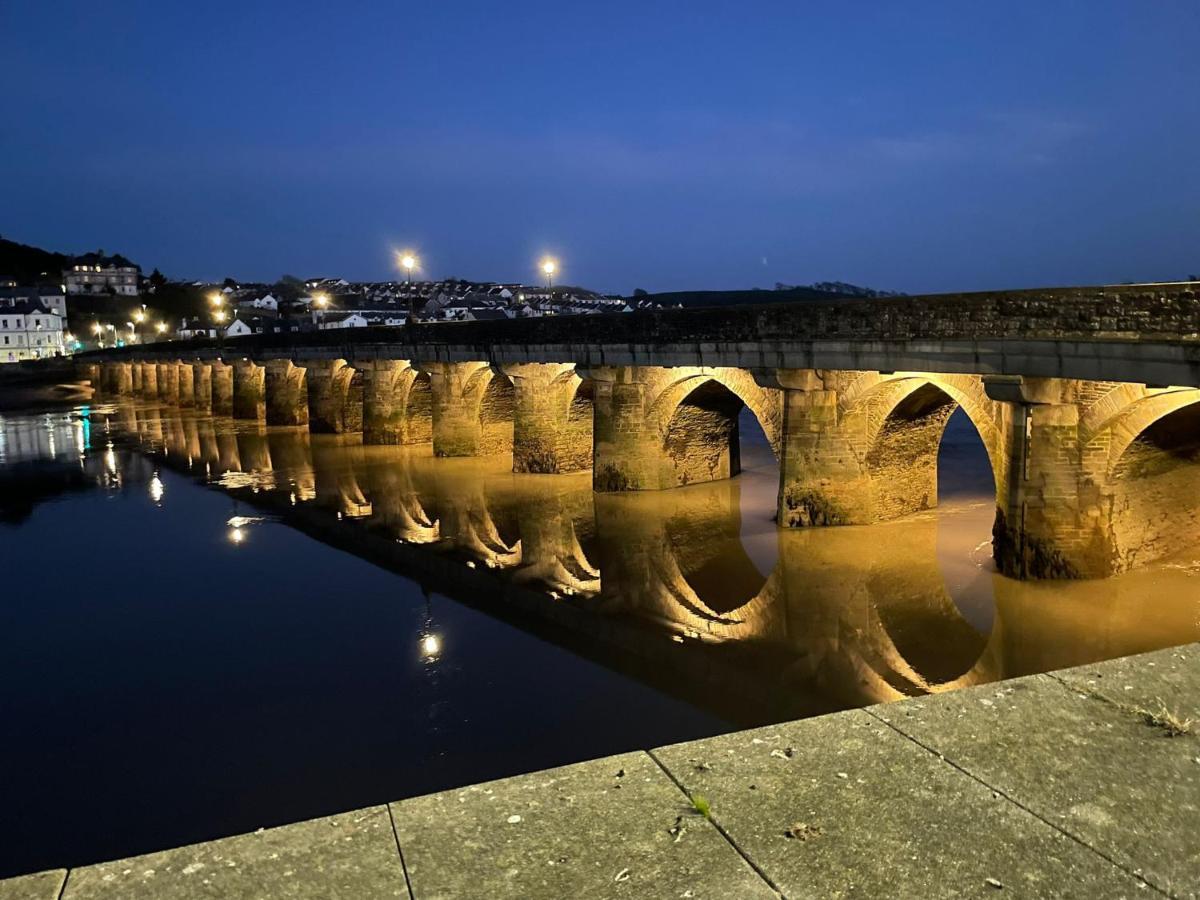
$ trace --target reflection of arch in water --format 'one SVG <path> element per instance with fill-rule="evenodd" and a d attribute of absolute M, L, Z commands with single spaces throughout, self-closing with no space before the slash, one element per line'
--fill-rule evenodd
<path fill-rule="evenodd" d="M 455 554 L 465 557 L 470 563 L 480 562 L 489 568 L 506 569 L 519 565 L 524 557 L 520 538 L 510 542 L 505 540 L 489 510 L 482 483 L 476 481 L 458 483 L 457 489 L 439 492 L 438 499 L 441 545 Z"/>
<path fill-rule="evenodd" d="M 585 487 L 583 491 L 571 490 L 572 485 L 564 489 L 559 482 L 538 482 L 544 489 L 538 494 L 528 481 L 516 500 L 519 537 L 522 550 L 521 566 L 513 573 L 513 581 L 534 584 L 551 590 L 553 596 L 591 596 L 599 593 L 601 588 L 601 572 L 590 559 L 581 542 L 579 530 L 584 503 L 589 514 L 591 510 L 591 487 L 576 479 L 575 484 Z"/>
<path fill-rule="evenodd" d="M 753 413 L 778 459 L 781 445 L 782 395 L 780 391 L 759 386 L 747 372 L 735 369 L 681 369 L 678 378 L 666 385 L 650 407 L 649 419 L 657 424 L 662 440 L 663 484 L 684 485 L 733 477 L 741 470 L 738 416 L 744 407 Z"/>
<path fill-rule="evenodd" d="M 970 626 L 947 591 L 936 553 L 937 521 L 930 517 L 864 529 L 783 530 L 777 534 L 783 543 L 776 566 L 765 579 L 747 557 L 739 539 L 736 506 L 717 493 L 737 486 L 737 481 L 692 487 L 687 490 L 604 498 L 597 507 L 607 546 L 603 568 L 609 607 L 655 621 L 684 639 L 762 644 L 765 658 L 778 659 L 780 685 L 819 685 L 855 704 L 878 702 L 995 680 L 1003 674 L 998 622 L 987 636 Z"/>
<path fill-rule="evenodd" d="M 414 456 L 408 448 L 379 447 L 362 447 L 365 469 L 361 482 L 373 509 L 373 526 L 383 531 L 391 538 L 404 542 L 420 544 L 433 543 L 441 538 L 440 521 L 427 511 L 420 498 L 413 477 Z"/>
<path fill-rule="evenodd" d="M 260 422 L 239 422 L 235 434 L 237 454 L 241 464 L 240 468 L 225 471 L 219 480 L 221 486 L 227 488 L 250 488 L 255 491 L 273 489 L 276 485 L 274 469 L 271 457 L 266 427 Z"/>

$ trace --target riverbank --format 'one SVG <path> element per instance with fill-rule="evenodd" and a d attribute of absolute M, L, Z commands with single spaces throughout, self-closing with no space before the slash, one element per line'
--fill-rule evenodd
<path fill-rule="evenodd" d="M 31 360 L 0 365 L 0 411 L 11 412 L 78 404 L 91 400 L 94 395 L 93 385 L 76 377 L 74 363 L 68 356 L 49 359 Z"/>
<path fill-rule="evenodd" d="M 1200 891 L 1200 848 L 1194 832 L 1200 813 L 1200 740 L 1188 720 L 1200 718 L 1200 645 L 1194 645 L 586 762 L 120 861 L 0 881 L 0 900 L 220 897 L 684 897 L 975 896 L 1066 897 L 1197 896 Z"/>

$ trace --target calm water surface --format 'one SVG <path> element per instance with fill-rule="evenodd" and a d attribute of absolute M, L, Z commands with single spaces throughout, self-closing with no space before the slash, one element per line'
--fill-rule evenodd
<path fill-rule="evenodd" d="M 964 417 L 955 416 L 942 444 L 938 511 L 879 526 L 781 531 L 773 523 L 778 470 L 752 419 L 744 419 L 743 474 L 729 481 L 636 495 L 592 495 L 589 475 L 512 475 L 510 459 L 434 460 L 428 448 L 363 447 L 360 440 L 213 418 L 143 403 L 0 418 L 0 792 L 0 875 L 113 858 L 641 747 L 1200 640 L 1200 553 L 1106 581 L 1029 584 L 998 577 L 990 561 L 991 483 L 985 453 Z"/>

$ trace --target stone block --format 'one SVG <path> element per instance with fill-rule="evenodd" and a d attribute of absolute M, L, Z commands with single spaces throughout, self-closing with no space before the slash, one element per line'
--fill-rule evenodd
<path fill-rule="evenodd" d="M 636 897 L 749 898 L 777 896 L 709 822 L 695 813 L 675 783 L 644 753 L 632 753 L 394 803 L 392 809 L 414 897 L 430 900 L 475 897 L 545 900 Z"/>
<path fill-rule="evenodd" d="M 229 838 L 72 870 L 62 900 L 189 900 L 196 898 L 233 898 L 254 897 L 308 900 L 410 897 L 387 808 L 380 806 Z"/>
<path fill-rule="evenodd" d="M 998 888 L 1017 897 L 1133 896 L 1138 882 L 1116 867 L 865 712 L 853 711 L 653 750 L 653 754 L 691 794 L 705 797 L 716 823 L 784 896 L 797 898 L 856 897 L 984 897 Z"/>
<path fill-rule="evenodd" d="M 1166 892 L 1195 892 L 1200 884 L 1200 844 L 1190 823 L 1200 822 L 1200 754 L 1195 736 L 1173 737 L 1147 721 L 1141 702 L 1115 692 L 1115 703 L 1067 686 L 1051 676 L 1034 676 L 926 699 L 900 702 L 880 709 L 877 715 L 922 744 L 934 749 L 950 762 L 1087 846 Z M 1193 671 L 1178 683 L 1195 685 Z M 1193 695 L 1181 702 L 1195 703 Z"/>

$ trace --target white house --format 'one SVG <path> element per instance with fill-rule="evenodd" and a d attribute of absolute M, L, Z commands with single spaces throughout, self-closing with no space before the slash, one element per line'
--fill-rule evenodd
<path fill-rule="evenodd" d="M 64 354 L 64 317 L 49 309 L 38 297 L 0 298 L 0 363 L 55 356 Z"/>
<path fill-rule="evenodd" d="M 237 304 L 239 309 L 247 308 L 264 309 L 274 311 L 278 311 L 279 301 L 269 293 L 262 297 L 245 300 L 240 300 Z"/>
<path fill-rule="evenodd" d="M 343 315 L 337 315 L 325 316 L 320 319 L 318 324 L 319 330 L 326 330 L 344 328 L 365 327 L 369 324 L 366 318 L 360 314 L 351 312 Z"/>
<path fill-rule="evenodd" d="M 228 327 L 225 332 L 226 337 L 235 337 L 247 335 L 254 333 L 250 326 L 240 318 L 236 318 Z"/>

